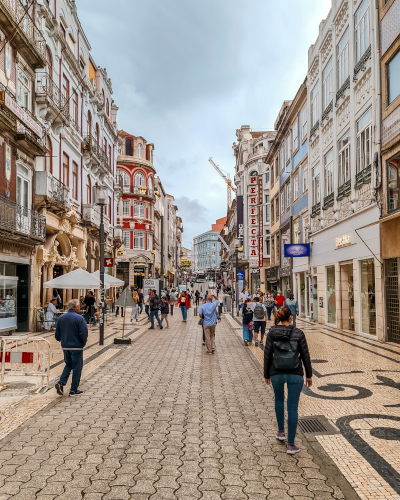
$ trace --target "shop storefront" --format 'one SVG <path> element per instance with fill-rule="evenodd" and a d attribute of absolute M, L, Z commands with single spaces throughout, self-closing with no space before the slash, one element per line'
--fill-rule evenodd
<path fill-rule="evenodd" d="M 260 288 L 261 284 L 260 273 L 260 269 L 250 269 L 251 273 L 251 293 L 253 294 Z"/>
<path fill-rule="evenodd" d="M 384 341 L 383 315 L 383 304 L 379 229 L 377 225 L 355 231 L 354 227 L 364 228 L 377 214 L 375 206 L 370 209 L 336 226 L 314 234 L 311 259 L 311 267 L 313 271 L 312 282 L 310 282 L 311 310 L 313 321 L 362 335 L 372 336 Z"/>

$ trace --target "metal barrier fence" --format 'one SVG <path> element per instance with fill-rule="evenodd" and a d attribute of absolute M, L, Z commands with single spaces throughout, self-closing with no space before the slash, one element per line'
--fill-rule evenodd
<path fill-rule="evenodd" d="M 37 394 L 44 389 L 43 393 L 49 389 L 50 359 L 50 342 L 44 338 L 38 337 L 0 337 L 0 346 L 1 350 L 0 357 L 1 366 L 0 371 L 0 391 L 6 388 L 5 381 L 5 375 L 28 376 L 39 376 L 42 378 L 40 387 L 36 391 Z M 46 384 L 44 383 L 46 378 Z"/>

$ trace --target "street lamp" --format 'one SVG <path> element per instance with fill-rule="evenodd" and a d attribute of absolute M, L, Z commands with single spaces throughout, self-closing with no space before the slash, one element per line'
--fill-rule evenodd
<path fill-rule="evenodd" d="M 104 345 L 104 310 L 105 303 L 104 274 L 104 244 L 105 246 L 104 237 L 104 208 L 108 203 L 108 190 L 107 186 L 101 185 L 97 185 L 94 187 L 95 195 L 95 204 L 100 207 L 100 232 L 99 236 L 100 252 L 100 322 L 99 345 Z"/>

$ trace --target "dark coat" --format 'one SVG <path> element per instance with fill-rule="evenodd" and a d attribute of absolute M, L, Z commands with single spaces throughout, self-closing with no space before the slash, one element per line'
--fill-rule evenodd
<path fill-rule="evenodd" d="M 152 296 L 150 300 L 150 311 L 159 310 L 161 305 L 161 301 L 157 294 L 156 294 Z"/>
<path fill-rule="evenodd" d="M 309 351 L 305 335 L 303 331 L 293 326 L 276 325 L 271 327 L 266 339 L 266 342 L 264 350 L 264 379 L 270 379 L 272 375 L 283 374 L 294 374 L 304 376 L 303 365 L 306 372 L 307 379 L 312 378 L 312 369 Z M 273 364 L 273 342 L 281 340 L 284 336 L 288 336 L 291 331 L 291 340 L 297 340 L 300 357 L 302 362 L 299 367 L 293 370 L 288 370 L 284 371 L 276 369 Z"/>
<path fill-rule="evenodd" d="M 83 317 L 74 310 L 69 310 L 68 313 L 64 314 L 58 319 L 56 329 L 55 336 L 56 340 L 61 342 L 62 349 L 69 350 L 69 349 L 78 350 L 83 349 L 86 344 L 88 336 L 88 331 L 87 324 Z"/>
<path fill-rule="evenodd" d="M 249 309 L 248 309 L 246 305 L 244 305 L 243 310 L 243 324 L 246 325 L 247 325 L 252 321 L 253 317 L 253 311 Z"/>

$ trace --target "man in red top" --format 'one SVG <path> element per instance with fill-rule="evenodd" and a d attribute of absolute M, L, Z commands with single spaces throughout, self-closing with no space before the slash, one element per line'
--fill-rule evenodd
<path fill-rule="evenodd" d="M 278 293 L 275 299 L 275 304 L 277 308 L 278 309 L 279 309 L 284 305 L 285 301 L 285 297 L 283 296 L 281 291 L 278 291 Z"/>
<path fill-rule="evenodd" d="M 190 307 L 190 300 L 185 291 L 182 291 L 181 295 L 178 300 L 177 304 L 181 309 L 182 314 L 183 322 L 187 322 L 187 311 Z"/>

